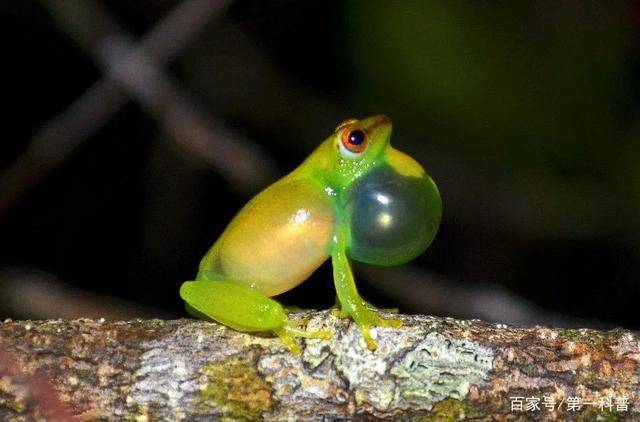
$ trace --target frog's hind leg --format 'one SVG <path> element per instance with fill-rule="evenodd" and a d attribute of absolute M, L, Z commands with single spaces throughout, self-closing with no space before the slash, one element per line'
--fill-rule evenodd
<path fill-rule="evenodd" d="M 294 353 L 299 353 L 300 349 L 295 340 L 297 337 L 330 339 L 331 333 L 327 331 L 315 331 L 309 332 L 300 328 L 296 322 L 289 319 L 281 305 L 258 290 L 243 283 L 223 280 L 217 281 L 200 281 L 188 281 L 182 284 L 179 294 L 186 303 L 187 311 L 197 318 L 211 319 L 242 332 L 272 332 L 279 336 L 287 347 Z"/>

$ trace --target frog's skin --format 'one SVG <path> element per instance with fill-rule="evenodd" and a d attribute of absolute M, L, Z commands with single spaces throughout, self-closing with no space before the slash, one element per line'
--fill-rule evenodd
<path fill-rule="evenodd" d="M 202 260 L 196 280 L 183 283 L 179 293 L 187 304 L 187 308 L 194 316 L 211 319 L 243 332 L 274 332 L 295 353 L 301 351 L 295 341 L 295 337 L 330 338 L 330 333 L 323 331 L 307 332 L 289 320 L 281 305 L 270 297 L 289 290 L 301 283 L 327 259 L 331 257 L 338 302 L 338 314 L 350 317 L 360 326 L 367 346 L 373 350 L 377 346 L 370 333 L 371 326 L 400 327 L 401 320 L 381 317 L 373 307 L 361 298 L 356 288 L 349 259 L 377 265 L 396 265 L 407 262 L 422 253 L 433 240 L 440 222 L 442 207 L 437 187 L 429 176 L 415 160 L 390 146 L 391 122 L 384 114 L 361 120 L 350 119 L 339 124 L 335 130 L 299 167 L 258 194 L 239 212 Z"/>

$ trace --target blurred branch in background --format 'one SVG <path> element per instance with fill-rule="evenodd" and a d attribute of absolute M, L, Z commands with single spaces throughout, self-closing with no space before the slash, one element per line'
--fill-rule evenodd
<path fill-rule="evenodd" d="M 9 310 L 11 315 L 18 315 L 26 319 L 71 319 L 83 317 L 96 319 L 103 318 L 111 320 L 126 320 L 136 318 L 166 318 L 174 316 L 159 309 L 124 300 L 87 292 L 72 286 L 67 286 L 60 280 L 47 272 L 41 271 L 14 269 L 10 270 L 5 269 L 0 272 L 0 309 Z M 90 277 L 85 282 L 90 283 Z"/>
<path fill-rule="evenodd" d="M 585 318 L 578 318 L 545 309 L 500 287 L 485 283 L 453 282 L 416 266 L 407 265 L 400 268 L 388 268 L 358 265 L 356 271 L 374 282 L 370 285 L 401 304 L 404 311 L 421 312 L 428 308 L 430 314 L 463 318 L 475 318 L 498 323 L 507 323 L 520 326 L 544 325 L 554 327 L 577 327 L 610 328 L 610 326 L 599 321 Z"/>
<path fill-rule="evenodd" d="M 60 164 L 83 142 L 94 133 L 126 103 L 128 96 L 125 91 L 140 101 L 147 111 L 157 119 L 175 142 L 214 168 L 233 185 L 254 191 L 273 178 L 274 171 L 269 158 L 253 144 L 234 133 L 222 123 L 203 116 L 176 84 L 160 71 L 160 64 L 174 59 L 181 50 L 216 13 L 220 13 L 228 5 L 227 1 L 193 0 L 182 2 L 166 17 L 135 47 L 124 32 L 120 30 L 98 3 L 91 1 L 72 1 L 62 2 L 43 0 L 58 24 L 94 57 L 97 63 L 105 70 L 106 78 L 93 85 L 66 110 L 48 123 L 35 135 L 26 152 L 10 165 L 0 177 L 0 216 Z"/>

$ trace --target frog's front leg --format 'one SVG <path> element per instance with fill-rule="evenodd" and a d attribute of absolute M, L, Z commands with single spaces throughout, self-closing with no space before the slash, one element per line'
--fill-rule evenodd
<path fill-rule="evenodd" d="M 205 317 L 217 321 L 238 331 L 247 332 L 271 332 L 277 335 L 292 353 L 299 354 L 301 350 L 295 340 L 298 337 L 330 339 L 332 334 L 328 331 L 306 331 L 299 327 L 298 323 L 288 318 L 282 306 L 256 289 L 240 282 L 222 280 L 207 281 L 199 280 L 184 282 L 180 289 L 180 295 L 187 304 L 187 310 L 195 316 L 201 318 Z"/>
<path fill-rule="evenodd" d="M 346 255 L 345 241 L 342 236 L 338 236 L 338 240 L 335 249 L 332 254 L 332 261 L 334 281 L 341 309 L 340 308 L 339 314 L 351 316 L 361 329 L 365 341 L 369 349 L 375 350 L 377 346 L 370 333 L 370 328 L 377 326 L 399 328 L 402 324 L 402 320 L 395 318 L 382 318 L 371 305 L 361 298 L 357 290 L 350 264 Z"/>

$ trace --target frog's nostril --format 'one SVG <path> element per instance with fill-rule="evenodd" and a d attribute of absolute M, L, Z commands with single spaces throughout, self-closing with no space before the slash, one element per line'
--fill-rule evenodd
<path fill-rule="evenodd" d="M 389 124 L 391 123 L 391 120 L 387 115 L 381 114 L 373 117 L 374 123 L 374 125 L 378 125 Z"/>

